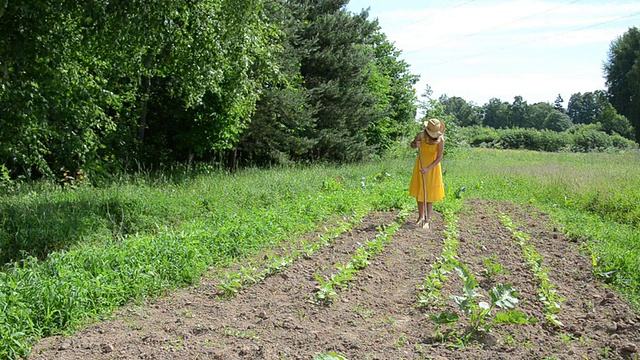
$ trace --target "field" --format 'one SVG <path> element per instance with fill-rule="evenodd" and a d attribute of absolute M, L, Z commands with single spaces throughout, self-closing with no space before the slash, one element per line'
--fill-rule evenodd
<path fill-rule="evenodd" d="M 27 253 L 45 259 L 39 262 L 28 257 L 2 274 L 1 353 L 10 358 L 30 353 L 33 359 L 61 358 L 221 358 L 328 358 L 333 351 L 349 359 L 488 358 L 523 359 L 585 358 L 639 359 L 640 320 L 638 316 L 640 243 L 638 231 L 638 154 L 545 154 L 518 151 L 464 150 L 444 162 L 447 200 L 438 204 L 433 229 L 426 231 L 413 226 L 415 206 L 404 191 L 411 167 L 411 158 L 400 157 L 358 166 L 248 171 L 234 176 L 200 171 L 188 176 L 159 179 L 141 176 L 104 191 L 81 187 L 72 191 L 24 192 L 4 198 L 3 227 L 3 255 L 12 258 Z M 37 240 L 48 237 L 58 239 L 42 254 Z M 38 231 L 23 224 L 42 223 Z M 25 234 L 17 241 L 8 232 Z M 103 321 L 82 327 L 91 319 Z M 58 334 L 80 329 L 68 336 Z M 43 338 L 31 349 L 31 342 Z"/>

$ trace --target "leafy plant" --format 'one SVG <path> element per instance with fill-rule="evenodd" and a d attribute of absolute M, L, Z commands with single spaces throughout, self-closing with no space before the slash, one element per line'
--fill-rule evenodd
<path fill-rule="evenodd" d="M 508 323 L 519 324 L 535 322 L 535 318 L 528 318 L 525 314 L 520 311 L 508 311 L 499 315 L 492 316 L 492 311 L 497 307 L 507 310 L 515 308 L 518 304 L 517 293 L 509 284 L 498 284 L 489 291 L 490 299 L 490 303 L 478 300 L 483 296 L 479 292 L 478 284 L 473 275 L 463 263 L 456 261 L 454 269 L 463 281 L 462 295 L 453 295 L 451 298 L 455 301 L 459 308 L 469 319 L 469 325 L 468 330 L 463 339 L 465 343 L 470 339 L 472 335 L 484 332 L 490 332 L 495 323 Z M 439 315 L 430 315 L 430 319 L 439 325 L 444 324 L 451 324 L 457 322 L 460 318 L 454 313 L 444 311 Z"/>
<path fill-rule="evenodd" d="M 320 303 L 327 303 L 333 301 L 338 295 L 334 288 L 334 284 L 331 278 L 326 280 L 320 275 L 316 273 L 314 276 L 319 283 L 317 290 L 315 294 L 316 301 Z"/>

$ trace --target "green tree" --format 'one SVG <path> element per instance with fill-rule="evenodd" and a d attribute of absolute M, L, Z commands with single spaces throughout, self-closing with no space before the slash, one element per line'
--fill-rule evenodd
<path fill-rule="evenodd" d="M 634 128 L 635 134 L 635 139 L 640 139 L 640 30 L 636 27 L 632 27 L 624 34 L 612 42 L 610 48 L 607 60 L 604 65 L 604 69 L 608 94 L 610 102 L 619 114 L 626 116 L 629 121 Z"/>
<path fill-rule="evenodd" d="M 563 113 L 567 112 L 563 105 L 564 101 L 564 100 L 561 95 L 562 94 L 558 94 L 555 100 L 553 105 L 554 109 L 555 109 Z"/>
<path fill-rule="evenodd" d="M 562 132 L 567 130 L 573 126 L 570 118 L 566 113 L 554 110 L 554 111 L 548 113 L 543 122 L 543 129 L 545 129 L 557 132 Z"/>
<path fill-rule="evenodd" d="M 281 47 L 276 49 L 275 57 L 282 76 L 265 83 L 261 91 L 261 95 L 256 105 L 256 110 L 247 129 L 243 133 L 238 147 L 240 160 L 242 164 L 259 165 L 298 161 L 306 159 L 317 141 L 314 137 L 316 107 L 310 103 L 310 91 L 304 87 L 304 80 L 300 72 L 302 56 L 311 50 L 312 41 L 301 41 L 299 34 L 304 27 L 300 13 L 301 9 L 291 6 L 287 3 L 275 0 L 267 2 L 270 21 L 280 29 Z"/>
<path fill-rule="evenodd" d="M 533 128 L 540 130 L 544 128 L 544 124 L 546 119 L 551 113 L 556 112 L 560 112 L 547 102 L 540 102 L 534 104 L 529 107 L 530 115 L 529 119 L 530 119 L 528 127 Z"/>
<path fill-rule="evenodd" d="M 633 128 L 628 120 L 625 116 L 618 114 L 614 107 L 608 102 L 603 103 L 603 109 L 597 117 L 596 121 L 601 124 L 601 129 L 610 135 L 616 133 L 628 139 L 634 140 L 634 135 Z"/>
<path fill-rule="evenodd" d="M 448 97 L 447 95 L 443 95 L 437 100 L 443 105 L 445 113 L 452 115 L 457 125 L 465 127 L 468 126 L 478 125 L 482 124 L 481 112 L 481 108 L 472 103 L 469 103 L 461 97 Z"/>
<path fill-rule="evenodd" d="M 602 110 L 602 104 L 601 99 L 606 95 L 601 91 L 594 91 L 596 92 L 575 93 L 571 95 L 568 105 L 567 112 L 571 120 L 575 124 L 590 124 L 596 121 L 596 119 Z"/>
<path fill-rule="evenodd" d="M 533 119 L 531 110 L 531 106 L 520 96 L 515 96 L 513 103 L 509 105 L 508 121 L 509 127 L 534 128 L 535 124 L 533 123 Z"/>
<path fill-rule="evenodd" d="M 261 0 L 172 0 L 156 3 L 134 0 L 99 1 L 95 0 L 49 2 L 18 0 L 7 4 L 0 21 L 0 73 L 0 110 L 2 118 L 0 122 L 0 162 L 8 165 L 16 173 L 41 173 L 51 175 L 61 167 L 75 168 L 87 166 L 98 168 L 107 160 L 141 159 L 141 152 L 148 148 L 153 160 L 158 150 L 166 152 L 171 159 L 188 154 L 203 155 L 207 152 L 233 147 L 253 111 L 260 86 L 275 70 L 271 65 L 273 31 L 265 20 Z"/>
<path fill-rule="evenodd" d="M 492 98 L 483 107 L 483 125 L 498 129 L 499 128 L 507 128 L 509 125 L 509 103 L 501 101 L 502 100 L 496 98 Z"/>
<path fill-rule="evenodd" d="M 384 119 L 387 106 L 381 95 L 389 92 L 379 88 L 389 86 L 388 80 L 381 76 L 383 69 L 376 65 L 375 36 L 379 29 L 378 23 L 367 21 L 368 14 L 365 10 L 359 14 L 352 14 L 344 9 L 345 1 L 326 0 L 322 1 L 294 0 L 292 4 L 304 10 L 301 20 L 303 26 L 300 35 L 300 41 L 312 43 L 311 50 L 301 56 L 301 73 L 306 88 L 310 93 L 309 103 L 318 110 L 313 136 L 317 141 L 310 155 L 312 160 L 321 159 L 344 161 L 359 160 L 377 150 L 367 142 L 366 131 L 380 119 Z"/>

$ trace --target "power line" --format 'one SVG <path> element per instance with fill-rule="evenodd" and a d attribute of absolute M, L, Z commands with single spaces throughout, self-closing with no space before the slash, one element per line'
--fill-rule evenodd
<path fill-rule="evenodd" d="M 420 52 L 425 50 L 428 48 L 432 48 L 449 43 L 452 41 L 460 39 L 474 36 L 497 29 L 513 24 L 517 23 L 523 20 L 535 17 L 541 14 L 547 13 L 560 8 L 574 4 L 584 0 L 572 0 L 574 1 L 557 6 L 535 13 L 495 26 L 490 28 L 485 29 L 472 33 L 466 34 L 456 37 L 450 38 L 434 45 L 424 48 L 405 53 L 410 54 Z"/>
<path fill-rule="evenodd" d="M 578 28 L 573 30 L 536 39 L 525 42 L 520 43 L 498 48 L 483 52 L 477 53 L 470 55 L 452 59 L 448 59 L 446 62 L 442 62 L 434 65 L 438 65 L 471 58 L 492 53 L 530 44 L 545 40 L 556 37 L 565 35 L 595 27 L 605 24 L 629 18 L 640 15 L 640 11 L 631 14 L 619 17 L 609 20 L 601 22 Z M 422 49 L 418 51 L 422 51 Z"/>
<path fill-rule="evenodd" d="M 432 16 L 427 16 L 415 21 L 398 28 L 398 30 L 400 30 L 406 28 L 410 26 L 418 23 L 423 22 L 430 18 Z M 475 2 L 477 0 L 470 0 L 453 7 L 448 8 L 444 8 L 444 10 L 448 10 L 451 9 L 451 10 L 459 8 L 467 5 L 467 4 Z"/>

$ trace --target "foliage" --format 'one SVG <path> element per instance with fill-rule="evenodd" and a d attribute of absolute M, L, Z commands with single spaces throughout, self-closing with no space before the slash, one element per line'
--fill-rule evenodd
<path fill-rule="evenodd" d="M 407 210 L 403 209 L 399 213 L 396 220 L 392 223 L 386 226 L 379 227 L 375 239 L 367 241 L 359 247 L 346 265 L 334 264 L 338 271 L 337 273 L 333 273 L 326 279 L 317 273 L 313 275 L 319 283 L 315 296 L 316 302 L 322 304 L 330 304 L 338 295 L 335 288 L 345 288 L 350 281 L 352 281 L 355 274 L 369 265 L 369 260 L 375 257 L 376 255 L 384 250 L 384 245 L 390 241 L 393 234 L 397 231 L 407 215 Z"/>
<path fill-rule="evenodd" d="M 483 258 L 483 263 L 485 267 L 480 273 L 485 276 L 489 282 L 493 282 L 496 276 L 503 274 L 509 275 L 510 273 L 508 270 L 504 269 L 502 265 L 497 260 L 497 255 L 492 256 Z"/>
<path fill-rule="evenodd" d="M 214 160 L 235 170 L 236 163 L 256 165 L 319 160 L 357 160 L 383 151 L 399 136 L 406 135 L 406 125 L 414 118 L 415 98 L 412 87 L 418 77 L 409 73 L 408 64 L 398 59 L 400 53 L 382 34 L 376 21 L 367 20 L 368 13 L 352 14 L 343 9 L 345 3 L 259 0 L 171 0 L 159 4 L 120 0 L 105 2 L 64 0 L 57 3 L 19 0 L 3 6 L 0 46 L 0 144 L 0 162 L 15 176 L 56 178 L 59 169 L 82 170 L 94 181 L 110 174 L 150 167 L 157 168 L 178 162 Z"/>
<path fill-rule="evenodd" d="M 573 124 L 588 124 L 595 123 L 598 117 L 602 111 L 604 102 L 606 102 L 606 95 L 601 91 L 597 91 L 593 92 L 577 93 L 572 94 L 568 104 L 567 113 Z"/>
<path fill-rule="evenodd" d="M 325 353 L 317 354 L 314 358 L 313 360 L 349 360 L 345 357 L 337 353 L 333 352 L 329 351 L 331 352 Z"/>
<path fill-rule="evenodd" d="M 528 265 L 532 268 L 535 280 L 539 283 L 538 292 L 538 300 L 542 302 L 544 306 L 545 319 L 551 324 L 555 326 L 564 326 L 557 318 L 557 314 L 561 311 L 560 303 L 565 301 L 566 299 L 560 296 L 556 289 L 558 287 L 551 282 L 548 275 L 549 269 L 543 266 L 543 257 L 537 251 L 534 245 L 529 242 L 529 237 L 526 233 L 519 231 L 509 217 L 501 212 L 501 219 L 503 223 L 512 233 L 512 237 L 516 240 L 523 252 Z"/>
<path fill-rule="evenodd" d="M 633 141 L 624 138 L 616 133 L 608 134 L 600 130 L 604 126 L 597 123 L 588 125 L 578 124 L 563 132 L 558 132 L 547 130 L 523 129 L 519 128 L 509 129 L 494 129 L 486 127 L 471 127 L 461 128 L 459 132 L 460 136 L 465 142 L 474 147 L 479 147 L 503 149 L 524 149 L 538 151 L 556 152 L 565 150 L 577 152 L 600 151 L 611 149 L 618 149 L 625 150 L 637 148 L 637 144 Z"/>
<path fill-rule="evenodd" d="M 479 125 L 483 122 L 480 115 L 481 109 L 477 105 L 468 103 L 463 99 L 459 97 L 449 97 L 443 94 L 437 101 L 443 105 L 445 113 L 453 117 L 456 124 L 460 126 L 468 126 Z"/>
<path fill-rule="evenodd" d="M 627 118 L 635 130 L 635 139 L 640 141 L 640 30 L 636 27 L 631 27 L 623 35 L 611 42 L 608 58 L 604 65 L 604 70 L 609 100 L 618 113 L 627 117 Z"/>

